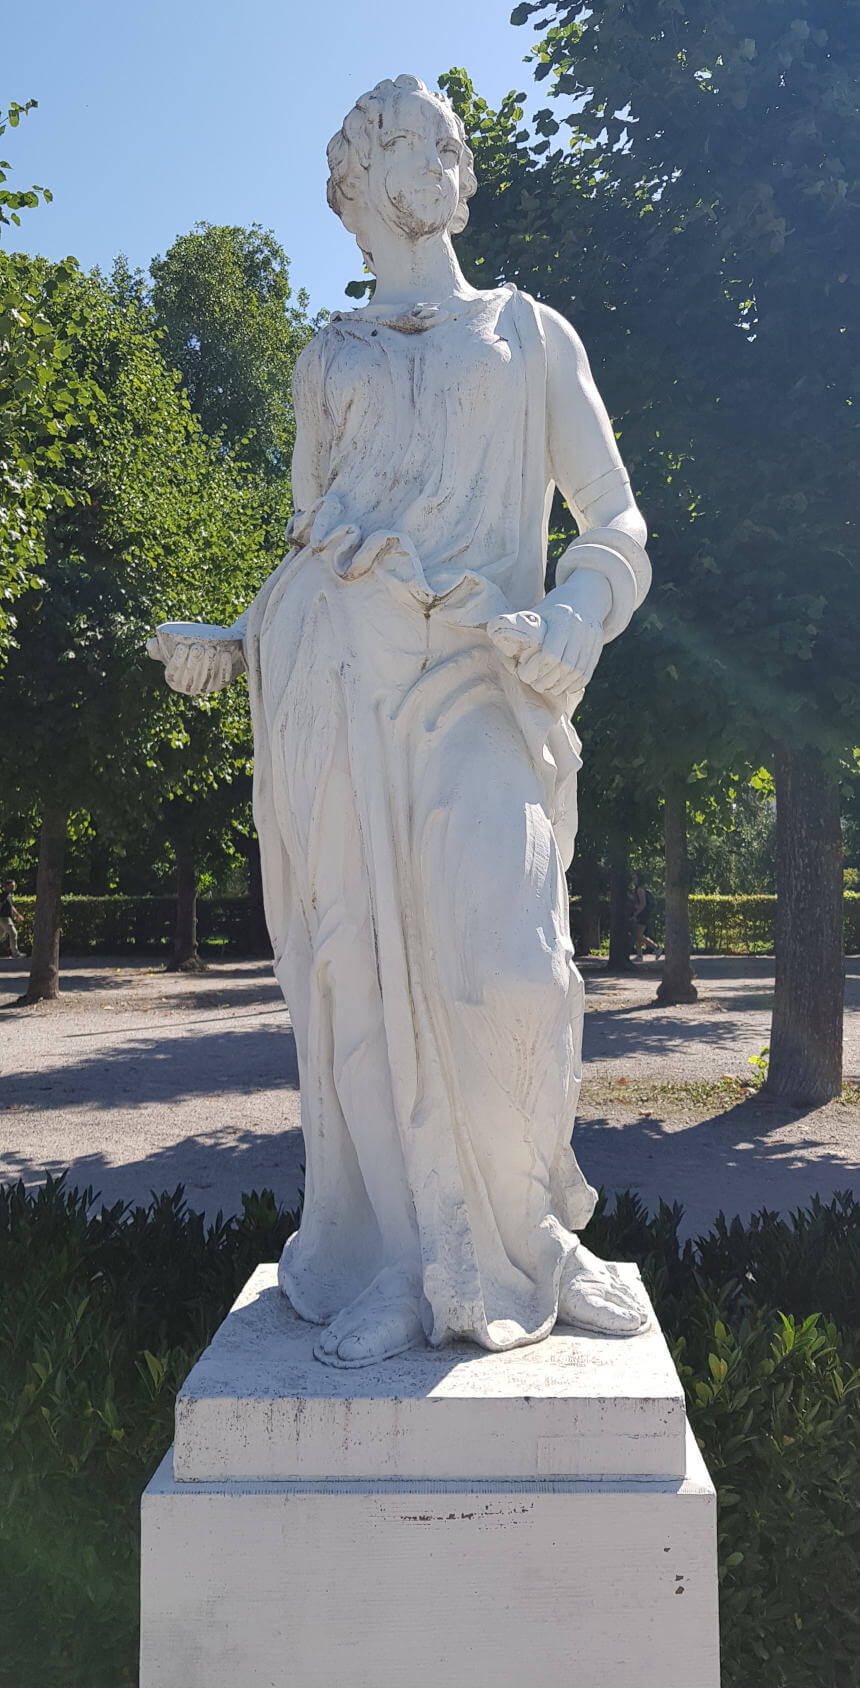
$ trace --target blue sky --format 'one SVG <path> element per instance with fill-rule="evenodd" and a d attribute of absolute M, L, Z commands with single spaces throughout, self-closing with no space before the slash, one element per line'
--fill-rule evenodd
<path fill-rule="evenodd" d="M 510 0 L 369 0 L 329 0 L 318 8 L 299 0 L 33 0 L 4 18 L 1 105 L 36 97 L 40 107 L 0 142 L 13 167 L 10 186 L 50 186 L 54 203 L 27 214 L 9 244 L 56 258 L 72 253 L 86 266 L 108 267 L 117 251 L 143 267 L 197 220 L 271 226 L 292 260 L 292 281 L 309 289 L 313 309 L 341 304 L 345 282 L 361 272 L 356 247 L 325 204 L 325 146 L 355 98 L 382 77 L 410 71 L 431 84 L 451 65 L 465 66 L 481 94 L 494 104 L 510 89 L 531 87 L 531 71 L 522 64 L 534 32 L 509 25 Z"/>

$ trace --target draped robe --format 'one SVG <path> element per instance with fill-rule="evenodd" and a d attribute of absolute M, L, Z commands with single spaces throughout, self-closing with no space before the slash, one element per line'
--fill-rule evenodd
<path fill-rule="evenodd" d="M 596 1201 L 573 1156 L 571 1138 L 580 1079 L 583 990 L 570 941 L 565 870 L 575 837 L 578 742 L 569 721 L 507 668 L 486 632 L 499 612 L 532 607 L 543 597 L 548 499 L 545 346 L 537 308 L 528 297 L 506 286 L 416 333 L 355 313 L 331 319 L 301 356 L 294 388 L 297 420 L 321 444 L 319 496 L 291 522 L 291 550 L 251 608 L 245 645 L 255 730 L 255 811 L 276 973 L 289 1006 L 297 1042 L 307 1186 L 300 1228 L 283 1251 L 279 1282 L 300 1315 L 326 1322 L 368 1286 L 382 1264 L 382 1215 L 375 1211 L 366 1122 L 385 1120 L 384 1138 L 414 1207 L 424 1326 L 431 1344 L 466 1336 L 493 1350 L 536 1341 L 555 1324 L 563 1263 Z"/>

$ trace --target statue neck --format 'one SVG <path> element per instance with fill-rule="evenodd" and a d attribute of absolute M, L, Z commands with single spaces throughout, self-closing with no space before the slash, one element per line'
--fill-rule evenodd
<path fill-rule="evenodd" d="M 378 226 L 368 244 L 368 252 L 377 281 L 372 301 L 368 309 L 373 314 L 396 316 L 408 311 L 418 302 L 443 307 L 456 301 L 478 297 L 476 290 L 469 285 L 463 275 L 447 233 L 410 240 Z"/>

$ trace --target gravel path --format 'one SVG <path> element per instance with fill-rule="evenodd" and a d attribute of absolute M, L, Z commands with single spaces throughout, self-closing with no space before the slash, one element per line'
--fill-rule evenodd
<path fill-rule="evenodd" d="M 107 1200 L 147 1201 L 149 1194 L 184 1184 L 190 1205 L 208 1213 L 236 1211 L 242 1191 L 271 1187 L 286 1205 L 293 1203 L 301 1183 L 302 1149 L 293 1034 L 268 962 L 217 962 L 202 976 L 168 975 L 145 961 L 64 961 L 60 1003 L 18 1009 L 8 1006 L 25 984 L 22 964 L 0 959 L 0 1181 L 21 1177 L 30 1186 L 68 1166 L 72 1183 L 91 1186 Z M 718 1209 L 745 1214 L 764 1205 L 785 1210 L 850 1187 L 860 1197 L 860 1106 L 841 1103 L 805 1114 L 764 1103 L 740 1089 L 752 1072 L 748 1060 L 768 1042 L 772 963 L 762 958 L 701 958 L 696 962 L 701 1001 L 687 1008 L 654 1008 L 655 971 L 650 961 L 629 977 L 609 979 L 600 963 L 587 963 L 586 1074 L 576 1142 L 589 1179 L 612 1189 L 637 1188 L 651 1207 L 659 1197 L 683 1202 L 690 1231 L 706 1226 Z M 846 996 L 846 1075 L 860 1080 L 860 961 L 849 960 Z"/>

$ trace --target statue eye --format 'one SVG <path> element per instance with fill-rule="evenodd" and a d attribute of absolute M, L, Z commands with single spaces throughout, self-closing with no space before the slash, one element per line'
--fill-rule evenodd
<path fill-rule="evenodd" d="M 398 143 L 408 138 L 405 132 L 398 132 L 385 138 L 381 143 L 383 150 L 388 150 L 394 147 Z"/>

